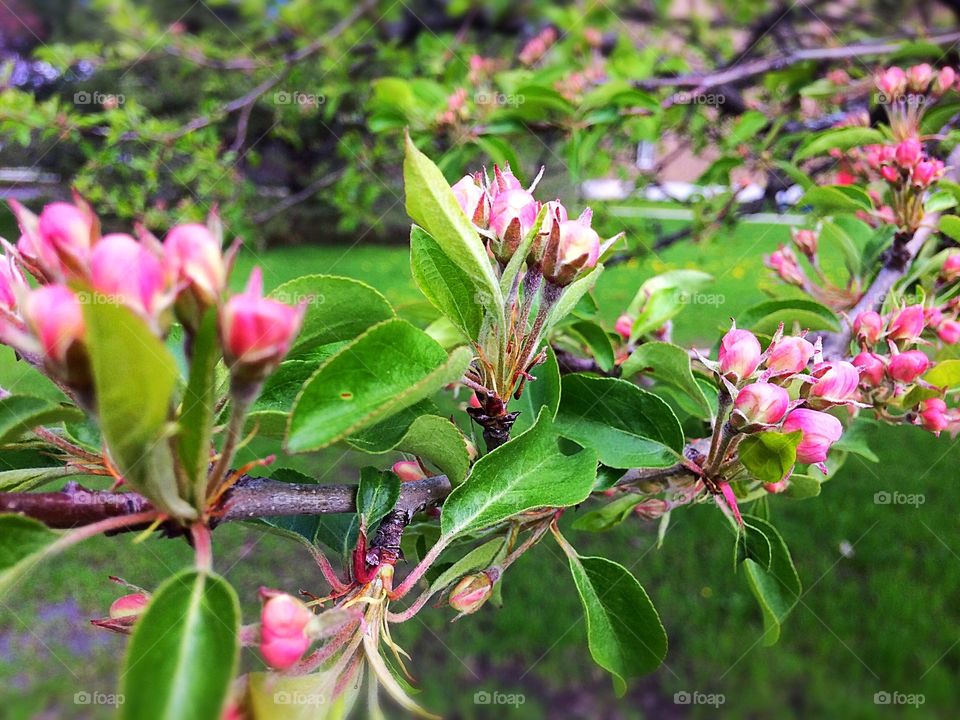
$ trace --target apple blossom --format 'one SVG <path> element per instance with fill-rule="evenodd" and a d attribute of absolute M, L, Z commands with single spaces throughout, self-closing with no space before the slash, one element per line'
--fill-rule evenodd
<path fill-rule="evenodd" d="M 771 424 L 779 422 L 787 412 L 790 400 L 787 391 L 778 385 L 762 382 L 748 384 L 742 388 L 735 399 L 734 405 L 736 410 L 747 424 Z"/>
<path fill-rule="evenodd" d="M 722 340 L 718 356 L 720 373 L 737 381 L 742 380 L 752 375 L 760 363 L 762 352 L 759 342 L 754 334 L 750 331 L 733 328 L 725 334 Z"/>
<path fill-rule="evenodd" d="M 802 438 L 797 447 L 797 461 L 804 464 L 812 464 L 818 467 L 826 474 L 826 469 L 823 464 L 830 448 L 841 437 L 843 430 L 840 420 L 827 413 L 805 408 L 798 408 L 789 413 L 782 427 L 783 432 L 790 433 L 798 430 L 802 432 Z"/>
<path fill-rule="evenodd" d="M 90 255 L 89 270 L 92 289 L 109 297 L 110 301 L 125 304 L 145 318 L 156 321 L 168 302 L 166 277 L 161 261 L 149 250 L 131 236 L 124 234 L 110 234 L 103 237 L 95 246 Z"/>
<path fill-rule="evenodd" d="M 923 305 L 915 304 L 904 308 L 895 314 L 889 322 L 887 333 L 887 337 L 894 340 L 915 341 L 921 334 L 925 325 L 925 317 Z"/>
<path fill-rule="evenodd" d="M 852 363 L 859 371 L 860 375 L 860 384 L 870 387 L 875 387 L 882 383 L 885 371 L 885 366 L 882 358 L 878 355 L 874 353 L 864 351 L 853 358 Z"/>
<path fill-rule="evenodd" d="M 287 594 L 278 594 L 268 599 L 261 611 L 260 652 L 267 664 L 278 670 L 284 670 L 290 668 L 302 658 L 311 643 L 307 630 L 315 616 L 304 604 Z"/>
<path fill-rule="evenodd" d="M 912 383 L 928 369 L 932 364 L 928 357 L 922 351 L 916 350 L 906 351 L 892 356 L 887 367 L 887 373 L 894 380 L 905 383 Z"/>
<path fill-rule="evenodd" d="M 883 328 L 883 319 L 876 311 L 863 311 L 858 314 L 854 320 L 853 328 L 859 339 L 868 345 L 874 345 L 880 338 Z"/>
<path fill-rule="evenodd" d="M 814 345 L 802 337 L 792 336 L 786 336 L 776 341 L 768 351 L 765 366 L 767 370 L 776 375 L 799 373 L 804 369 L 815 351 Z"/>

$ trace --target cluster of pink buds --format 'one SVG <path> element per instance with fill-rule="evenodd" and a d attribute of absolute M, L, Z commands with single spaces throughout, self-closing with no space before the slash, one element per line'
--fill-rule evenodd
<path fill-rule="evenodd" d="M 957 86 L 958 75 L 952 67 L 946 67 L 936 70 L 926 62 L 910 67 L 905 70 L 897 66 L 891 66 L 876 75 L 876 85 L 881 95 L 879 99 L 882 104 L 903 103 L 924 104 L 928 94 L 938 97 Z"/>
<path fill-rule="evenodd" d="M 487 240 L 490 251 L 502 268 L 507 264 L 530 233 L 538 230 L 528 252 L 527 263 L 540 269 L 544 278 L 558 287 L 565 287 L 596 266 L 601 255 L 620 235 L 603 242 L 591 225 L 592 211 L 587 207 L 576 220 L 571 220 L 565 207 L 558 200 L 547 202 L 540 227 L 536 227 L 543 205 L 532 195 L 544 170 L 526 190 L 507 165 L 503 170 L 495 166 L 492 182 L 484 171 L 465 176 L 451 187 L 463 211 Z"/>
<path fill-rule="evenodd" d="M 889 183 L 897 188 L 909 186 L 919 190 L 925 190 L 934 182 L 942 177 L 945 169 L 944 163 L 938 159 L 929 157 L 925 154 L 921 140 L 915 136 L 908 136 L 895 145 L 874 145 L 865 147 L 867 165 Z"/>
<path fill-rule="evenodd" d="M 316 621 L 316 616 L 306 605 L 288 594 L 261 590 L 267 597 L 261 611 L 260 642 L 259 647 L 262 657 L 269 666 L 278 670 L 286 670 L 299 662 L 311 644 L 311 630 Z"/>
<path fill-rule="evenodd" d="M 545 28 L 523 46 L 518 55 L 518 59 L 521 64 L 529 66 L 534 64 L 544 56 L 549 49 L 557 40 L 557 32 L 554 27 L 550 26 Z"/>
<path fill-rule="evenodd" d="M 824 362 L 817 347 L 802 336 L 784 336 L 782 325 L 765 351 L 753 332 L 734 327 L 722 338 L 717 362 L 700 359 L 710 369 L 714 371 L 721 385 L 721 393 L 733 399 L 729 427 L 735 433 L 752 433 L 776 430 L 788 433 L 800 430 L 802 437 L 797 450 L 797 463 L 814 465 L 826 472 L 824 464 L 831 445 L 839 439 L 843 431 L 840 421 L 826 411 L 837 406 L 860 407 L 859 370 L 850 363 L 842 361 Z"/>
<path fill-rule="evenodd" d="M 960 343 L 960 324 L 950 307 L 925 307 L 919 303 L 903 307 L 883 316 L 873 311 L 862 312 L 854 318 L 853 328 L 860 351 L 852 361 L 860 371 L 860 384 L 879 416 L 892 421 L 903 419 L 889 413 L 891 406 L 895 406 L 915 388 L 923 390 L 928 396 L 912 408 L 912 413 L 905 416 L 936 434 L 945 428 L 953 432 L 960 430 L 960 409 L 954 408 L 948 409 L 941 398 L 942 390 L 929 385 L 922 377 L 935 365 L 926 353 L 919 347 L 930 344 L 931 340 L 947 344 Z"/>
<path fill-rule="evenodd" d="M 100 234 L 100 223 L 90 207 L 76 195 L 73 203 L 57 202 L 47 205 L 38 217 L 15 201 L 10 201 L 22 234 L 15 247 L 5 242 L 6 255 L 0 262 L 0 340 L 15 347 L 28 361 L 44 365 L 50 373 L 82 395 L 91 383 L 83 308 L 86 303 L 106 303 L 124 306 L 142 319 L 157 336 L 165 336 L 175 315 L 192 338 L 207 310 L 218 307 L 223 353 L 235 375 L 247 379 L 261 379 L 276 367 L 288 350 L 300 324 L 303 311 L 261 296 L 259 269 L 253 272 L 248 291 L 226 298 L 227 279 L 236 247 L 223 254 L 219 221 L 213 214 L 208 225 L 182 224 L 171 229 L 162 243 L 143 228 L 137 227 L 136 237 L 123 233 Z M 35 277 L 39 287 L 30 288 L 23 271 Z"/>

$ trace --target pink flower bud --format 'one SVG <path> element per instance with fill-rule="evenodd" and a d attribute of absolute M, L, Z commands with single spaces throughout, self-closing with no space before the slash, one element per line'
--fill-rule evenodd
<path fill-rule="evenodd" d="M 909 169 L 914 167 L 920 159 L 922 152 L 922 145 L 919 139 L 915 137 L 908 137 L 902 141 L 896 146 L 895 155 L 896 162 L 904 169 Z"/>
<path fill-rule="evenodd" d="M 775 494 L 781 493 L 787 490 L 789 486 L 789 480 L 785 479 L 774 483 L 764 483 L 763 486 L 768 493 Z"/>
<path fill-rule="evenodd" d="M 943 94 L 951 88 L 956 80 L 956 73 L 952 67 L 945 67 L 940 69 L 936 79 L 934 89 L 937 94 Z"/>
<path fill-rule="evenodd" d="M 921 94 L 926 92 L 933 77 L 933 69 L 927 62 L 910 67 L 907 71 L 907 79 L 910 89 Z"/>
<path fill-rule="evenodd" d="M 860 383 L 868 387 L 875 387 L 881 384 L 883 380 L 885 369 L 884 362 L 880 356 L 871 352 L 862 352 L 853 359 L 852 364 L 860 371 Z"/>
<path fill-rule="evenodd" d="M 952 345 L 960 341 L 960 323 L 956 320 L 944 320 L 937 329 L 938 336 L 944 343 Z"/>
<path fill-rule="evenodd" d="M 888 102 L 896 99 L 904 93 L 907 81 L 906 75 L 902 69 L 894 65 L 877 77 L 877 88 L 885 95 Z"/>
<path fill-rule="evenodd" d="M 543 259 L 543 276 L 556 285 L 563 287 L 573 282 L 579 274 L 596 266 L 599 257 L 601 241 L 598 234 L 590 226 L 590 214 L 587 210 L 578 220 L 555 223 Z"/>
<path fill-rule="evenodd" d="M 220 312 L 220 331 L 226 362 L 235 375 L 251 381 L 260 380 L 273 371 L 287 353 L 300 327 L 305 307 L 294 308 L 272 299 L 264 298 L 262 294 L 262 276 L 259 268 L 255 268 L 251 273 L 246 290 L 230 298 Z"/>
<path fill-rule="evenodd" d="M 143 593 L 132 593 L 116 599 L 111 605 L 109 611 L 109 618 L 116 619 L 128 617 L 136 617 L 142 614 L 149 602 L 149 596 Z"/>
<path fill-rule="evenodd" d="M 417 461 L 398 461 L 392 467 L 392 471 L 403 482 L 411 482 L 421 480 L 427 477 Z"/>
<path fill-rule="evenodd" d="M 814 230 L 808 229 L 795 230 L 792 234 L 792 238 L 798 249 L 810 259 L 817 253 L 818 245 L 818 235 Z"/>
<path fill-rule="evenodd" d="M 737 381 L 742 380 L 753 374 L 760 362 L 762 351 L 758 340 L 752 332 L 734 328 L 727 332 L 722 339 L 719 354 L 720 373 Z"/>
<path fill-rule="evenodd" d="M 25 292 L 29 287 L 23 275 L 13 260 L 5 256 L 0 256 L 0 306 L 12 312 L 16 307 L 18 294 Z"/>
<path fill-rule="evenodd" d="M 225 288 L 227 271 L 218 241 L 205 225 L 195 223 L 173 226 L 164 240 L 164 266 L 178 288 L 186 287 L 202 305 L 208 306 L 215 304 Z"/>
<path fill-rule="evenodd" d="M 846 169 L 839 169 L 835 176 L 835 184 L 840 185 L 852 185 L 856 183 L 858 178 L 854 173 Z"/>
<path fill-rule="evenodd" d="M 494 195 L 507 191 L 522 189 L 522 185 L 512 172 L 507 163 L 502 171 L 498 166 L 494 165 L 494 183 L 492 189 Z"/>
<path fill-rule="evenodd" d="M 661 518 L 664 514 L 670 510 L 670 504 L 661 498 L 649 498 L 634 506 L 634 512 L 640 517 L 645 520 L 655 520 Z"/>
<path fill-rule="evenodd" d="M 125 234 L 110 234 L 103 237 L 94 247 L 90 255 L 90 270 L 91 284 L 95 290 L 108 296 L 108 301 L 125 304 L 147 319 L 156 319 L 166 304 L 166 279 L 160 259 L 132 237 Z"/>
<path fill-rule="evenodd" d="M 273 668 L 283 670 L 290 668 L 300 660 L 310 645 L 310 639 L 307 634 L 308 627 L 315 616 L 304 604 L 287 594 L 279 594 L 270 598 L 264 605 L 261 612 L 261 627 L 260 650 L 265 661 Z"/>
<path fill-rule="evenodd" d="M 486 571 L 466 576 L 461 579 L 450 593 L 448 602 L 453 609 L 462 614 L 472 614 L 481 608 L 491 596 L 494 583 L 498 574 L 496 571 Z"/>
<path fill-rule="evenodd" d="M 933 328 L 939 327 L 943 320 L 943 312 L 938 308 L 934 307 L 930 307 L 924 309 L 924 318 L 926 326 Z"/>
<path fill-rule="evenodd" d="M 72 349 L 84 341 L 85 327 L 82 309 L 77 296 L 67 287 L 60 285 L 46 285 L 31 291 L 27 297 L 23 311 L 24 317 L 28 326 L 39 341 L 45 357 L 56 366 L 65 366 Z"/>
<path fill-rule="evenodd" d="M 878 341 L 883 329 L 883 319 L 877 312 L 871 311 L 863 311 L 856 316 L 854 320 L 853 328 L 858 337 L 868 345 L 873 345 Z"/>
<path fill-rule="evenodd" d="M 767 383 L 759 382 L 749 384 L 740 390 L 735 400 L 734 406 L 742 415 L 747 424 L 771 424 L 779 422 L 786 413 L 790 401 L 787 391 L 780 386 Z"/>
<path fill-rule="evenodd" d="M 493 244 L 494 254 L 502 262 L 508 262 L 523 239 L 533 227 L 540 209 L 540 205 L 531 194 L 521 189 L 513 189 L 500 192 L 494 199 L 490 215 L 490 227 L 500 242 Z"/>
<path fill-rule="evenodd" d="M 889 322 L 887 336 L 891 339 L 896 340 L 915 341 L 921 334 L 925 325 L 924 309 L 922 305 L 916 304 L 904 308 L 895 314 Z"/>
<path fill-rule="evenodd" d="M 843 361 L 822 363 L 814 368 L 811 374 L 816 380 L 809 388 L 808 400 L 809 404 L 817 409 L 822 409 L 831 404 L 842 404 L 855 399 L 859 382 L 859 371 L 853 364 Z"/>
<path fill-rule="evenodd" d="M 790 412 L 782 426 L 783 432 L 790 433 L 798 430 L 802 431 L 802 438 L 797 448 L 797 461 L 803 464 L 813 464 L 817 466 L 825 473 L 825 468 L 823 464 L 830 448 L 842 436 L 843 428 L 839 420 L 833 416 L 826 413 L 804 408 L 799 408 Z"/>
<path fill-rule="evenodd" d="M 780 278 L 787 283 L 799 286 L 803 286 L 805 280 L 805 276 L 797 261 L 795 254 L 789 247 L 781 245 L 778 249 L 772 253 L 766 258 L 765 265 L 770 268 L 776 271 Z"/>
<path fill-rule="evenodd" d="M 615 326 L 615 332 L 625 340 L 631 337 L 634 318 L 627 314 L 623 314 L 617 318 Z"/>
<path fill-rule="evenodd" d="M 960 252 L 951 252 L 944 261 L 943 270 L 943 275 L 945 280 L 950 281 L 956 280 L 960 275 Z"/>
<path fill-rule="evenodd" d="M 901 178 L 897 169 L 891 165 L 884 165 L 880 171 L 881 176 L 887 181 L 892 184 L 898 183 Z"/>
<path fill-rule="evenodd" d="M 56 202 L 45 206 L 39 217 L 39 229 L 40 243 L 51 249 L 58 262 L 59 267 L 49 268 L 55 272 L 64 271 L 83 276 L 95 231 L 95 219 L 89 211 L 64 202 Z M 50 255 L 42 248 L 38 248 L 40 262 L 50 262 Z"/>
<path fill-rule="evenodd" d="M 920 350 L 912 350 L 891 356 L 887 369 L 888 375 L 894 380 L 905 383 L 912 383 L 925 372 L 932 364 L 928 357 Z"/>
<path fill-rule="evenodd" d="M 943 171 L 943 163 L 938 160 L 927 160 L 916 163 L 918 164 L 914 167 L 912 178 L 915 185 L 920 188 L 925 188 L 940 177 Z"/>
<path fill-rule="evenodd" d="M 567 222 L 569 218 L 568 213 L 564 205 L 558 200 L 546 202 L 547 210 L 540 232 L 541 235 L 548 235 L 552 232 L 553 224 Z"/>
<path fill-rule="evenodd" d="M 945 402 L 940 398 L 930 398 L 921 403 L 919 415 L 920 424 L 927 430 L 937 435 L 950 424 L 950 419 L 947 413 L 947 407 Z"/>
<path fill-rule="evenodd" d="M 787 336 L 780 339 L 768 352 L 766 363 L 766 369 L 776 375 L 799 373 L 804 369 L 815 351 L 813 344 L 803 338 L 795 336 Z"/>
<path fill-rule="evenodd" d="M 475 177 L 471 175 L 467 175 L 452 186 L 453 193 L 465 215 L 476 225 L 482 228 L 486 228 L 490 219 L 490 203 L 484 190 L 478 183 Z"/>

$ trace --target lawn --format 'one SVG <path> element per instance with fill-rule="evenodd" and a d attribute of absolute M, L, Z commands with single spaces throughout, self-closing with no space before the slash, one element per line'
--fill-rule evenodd
<path fill-rule="evenodd" d="M 958 695 L 955 680 L 960 669 L 960 609 L 954 600 L 960 592 L 960 540 L 956 535 L 958 490 L 952 484 L 960 454 L 948 437 L 936 439 L 921 431 L 880 429 L 870 441 L 881 461 L 874 465 L 855 458 L 823 488 L 822 499 L 771 502 L 774 519 L 791 549 L 806 591 L 774 648 L 760 646 L 761 617 L 744 580 L 733 573 L 731 536 L 716 509 L 705 505 L 677 515 L 662 550 L 656 550 L 656 527 L 632 520 L 605 536 L 570 531 L 568 536 L 582 553 L 606 555 L 627 564 L 644 585 L 662 616 L 672 645 L 665 664 L 653 676 L 631 683 L 626 699 L 615 699 L 609 678 L 586 658 L 584 626 L 561 552 L 547 540 L 504 577 L 504 609 L 488 608 L 451 626 L 449 610 L 428 611 L 396 631 L 396 640 L 409 651 L 424 705 L 451 717 L 643 718 L 706 717 L 717 714 L 714 706 L 675 703 L 675 693 L 721 694 L 729 717 L 954 717 Z M 76 693 L 113 693 L 122 640 L 90 627 L 85 619 L 103 615 L 118 590 L 106 579 L 111 573 L 148 588 L 190 561 L 188 548 L 180 541 L 150 540 L 137 544 L 127 537 L 92 541 L 48 563 L 4 600 L 0 621 L 0 698 L 6 718 L 108 716 L 108 709 L 75 703 Z M 716 278 L 704 301 L 691 304 L 676 320 L 675 339 L 682 343 L 711 344 L 728 318 L 763 298 L 762 255 L 788 236 L 783 226 L 741 225 L 735 232 L 703 247 L 682 243 L 658 256 L 611 267 L 596 292 L 610 318 L 626 305 L 643 279 L 666 269 L 695 266 Z M 259 258 L 242 254 L 236 276 L 243 277 L 254 261 L 263 265 L 268 286 L 311 271 L 362 278 L 412 314 L 420 300 L 410 281 L 405 249 L 361 244 L 351 248 L 276 249 Z M 320 585 L 308 554 L 252 527 L 224 526 L 216 532 L 217 566 L 237 587 L 248 619 L 256 609 L 255 588 L 260 584 L 315 590 Z M 0 367 L 0 386 L 43 390 L 7 357 Z M 480 692 L 522 693 L 523 706 L 494 708 L 473 702 Z M 352 458 L 328 453 L 325 481 L 351 479 Z M 875 705 L 875 693 L 923 694 L 923 707 Z M 918 506 L 876 504 L 875 492 L 895 490 L 924 497 Z M 253 667 L 259 660 L 248 650 L 243 663 Z"/>

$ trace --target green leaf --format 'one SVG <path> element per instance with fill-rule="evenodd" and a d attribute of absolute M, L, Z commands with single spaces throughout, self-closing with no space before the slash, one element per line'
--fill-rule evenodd
<path fill-rule="evenodd" d="M 411 227 L 411 249 L 410 258 L 412 275 L 418 287 L 428 300 L 470 339 L 475 341 L 479 338 L 484 318 L 483 308 L 485 303 L 481 301 L 482 289 L 467 272 L 463 270 L 446 255 L 434 238 L 416 224 Z"/>
<path fill-rule="evenodd" d="M 738 316 L 738 326 L 749 329 L 761 334 L 772 335 L 782 321 L 788 333 L 795 324 L 802 329 L 839 331 L 840 327 L 835 313 L 825 306 L 811 300 L 797 299 L 766 301 L 750 308 Z"/>
<path fill-rule="evenodd" d="M 948 359 L 939 362 L 923 375 L 923 380 L 938 388 L 952 389 L 960 385 L 960 360 L 956 359 Z"/>
<path fill-rule="evenodd" d="M 638 338 L 661 327 L 668 321 L 680 313 L 685 304 L 683 291 L 676 287 L 664 287 L 656 290 L 648 297 L 637 315 L 632 327 L 630 338 L 631 342 L 636 342 Z"/>
<path fill-rule="evenodd" d="M 885 142 L 884 135 L 876 129 L 861 127 L 847 127 L 823 131 L 812 136 L 799 147 L 793 158 L 794 162 L 825 154 L 834 149 L 845 150 L 866 145 L 881 144 Z"/>
<path fill-rule="evenodd" d="M 743 520 L 761 531 L 770 543 L 771 555 L 769 570 L 751 559 L 746 559 L 743 563 L 748 583 L 762 610 L 764 625 L 764 634 L 761 642 L 768 647 L 775 644 L 779 638 L 781 624 L 792 609 L 801 595 L 802 587 L 788 549 L 778 531 L 766 521 L 754 516 L 746 515 Z"/>
<path fill-rule="evenodd" d="M 877 421 L 860 415 L 845 428 L 842 436 L 831 448 L 856 455 L 870 462 L 876 463 L 881 460 L 869 446 L 869 439 L 875 435 L 879 424 Z"/>
<path fill-rule="evenodd" d="M 819 213 L 827 215 L 843 212 L 854 212 L 861 210 L 869 212 L 873 209 L 873 204 L 868 194 L 863 189 L 853 186 L 829 185 L 831 186 L 815 186 L 808 189 L 798 203 L 801 207 L 808 204 L 814 207 Z"/>
<path fill-rule="evenodd" d="M 787 497 L 798 500 L 819 496 L 822 488 L 822 482 L 816 476 L 795 473 L 790 476 L 789 483 L 786 490 L 782 494 Z"/>
<path fill-rule="evenodd" d="M 349 278 L 315 274 L 300 277 L 279 286 L 270 293 L 270 297 L 291 305 L 306 304 L 306 310 L 301 328 L 287 357 L 294 358 L 318 346 L 353 339 L 373 325 L 395 317 L 394 310 L 382 294 L 365 283 Z"/>
<path fill-rule="evenodd" d="M 395 449 L 415 455 L 433 464 L 447 475 L 452 485 L 456 486 L 464 481 L 470 466 L 470 460 L 464 435 L 458 427 L 447 418 L 431 415 L 425 415 L 418 418 L 411 424 L 407 433 L 396 446 Z"/>
<path fill-rule="evenodd" d="M 406 210 L 412 219 L 432 236 L 448 258 L 461 268 L 484 292 L 484 298 L 489 309 L 500 308 L 503 300 L 492 266 L 478 232 L 460 208 L 450 186 L 437 166 L 425 155 L 419 151 L 407 134 L 405 142 L 405 155 L 403 169 L 406 203 Z"/>
<path fill-rule="evenodd" d="M 472 550 L 448 567 L 431 582 L 430 589 L 431 594 L 441 591 L 469 573 L 487 569 L 495 562 L 505 542 L 504 538 L 499 537 L 488 541 Z"/>
<path fill-rule="evenodd" d="M 755 525 L 749 520 L 744 520 L 744 524 L 737 536 L 735 544 L 735 566 L 749 559 L 755 562 L 765 571 L 769 571 L 771 566 L 773 552 L 770 540 L 762 528 Z"/>
<path fill-rule="evenodd" d="M 621 366 L 623 378 L 629 378 L 638 373 L 648 375 L 657 381 L 676 388 L 690 397 L 701 411 L 700 417 L 707 418 L 713 416 L 713 409 L 694 377 L 692 372 L 689 353 L 681 347 L 663 342 L 651 342 L 640 345 Z"/>
<path fill-rule="evenodd" d="M 945 215 L 940 218 L 938 227 L 939 231 L 954 240 L 960 243 L 960 217 L 953 215 Z"/>
<path fill-rule="evenodd" d="M 167 580 L 153 596 L 143 616 L 138 619 L 128 649 L 122 677 L 125 702 L 120 707 L 121 717 L 131 720 L 206 720 L 220 717 L 236 669 L 239 652 L 240 611 L 236 593 L 222 577 L 190 569 Z"/>
<path fill-rule="evenodd" d="M 370 427 L 363 430 L 347 439 L 348 444 L 361 451 L 374 454 L 384 453 L 396 448 L 408 431 L 413 422 L 422 415 L 435 415 L 439 414 L 439 409 L 434 401 L 427 399 L 414 404 L 392 415 L 386 419 Z"/>
<path fill-rule="evenodd" d="M 216 366 L 221 356 L 217 327 L 217 310 L 210 308 L 203 318 L 193 344 L 193 353 L 188 383 L 183 397 L 178 425 L 177 447 L 179 458 L 192 488 L 195 505 L 206 498 L 206 484 L 210 459 L 210 446 L 213 430 L 215 407 L 217 401 L 216 384 Z"/>
<path fill-rule="evenodd" d="M 357 513 L 361 526 L 365 531 L 371 528 L 393 509 L 399 497 L 401 486 L 401 481 L 394 473 L 387 471 L 381 471 L 373 467 L 365 467 L 361 469 L 360 480 L 357 492 Z"/>
<path fill-rule="evenodd" d="M 591 271 L 567 287 L 551 311 L 549 320 L 546 325 L 548 329 L 553 327 L 574 310 L 580 301 L 594 286 L 603 270 L 603 265 L 599 263 Z"/>
<path fill-rule="evenodd" d="M 144 322 L 126 307 L 105 303 L 88 303 L 83 305 L 101 431 L 115 463 L 129 486 L 145 495 L 158 507 L 177 517 L 192 518 L 197 513 L 179 495 L 169 446 L 165 439 L 171 403 L 178 376 L 176 362 L 161 340 L 154 336 Z"/>
<path fill-rule="evenodd" d="M 346 688 L 334 697 L 341 675 L 334 666 L 320 671 L 298 676 L 283 675 L 271 672 L 253 672 L 249 674 L 249 696 L 254 718 L 258 720 L 346 720 L 350 715 L 361 689 L 361 683 L 348 683 Z"/>
<path fill-rule="evenodd" d="M 460 378 L 472 356 L 470 349 L 460 347 L 449 356 L 432 338 L 405 321 L 397 319 L 373 327 L 324 363 L 305 384 L 292 409 L 285 447 L 293 453 L 316 450 L 334 443 L 370 425 L 423 399 L 443 386 Z"/>
<path fill-rule="evenodd" d="M 618 696 L 623 696 L 627 679 L 652 672 L 662 663 L 667 651 L 667 637 L 657 612 L 645 591 L 633 575 L 620 564 L 601 557 L 583 557 L 565 547 L 572 575 L 582 602 L 586 619 L 588 643 L 594 661 L 614 676 L 614 683 Z"/>
<path fill-rule="evenodd" d="M 520 413 L 513 427 L 514 435 L 520 434 L 533 426 L 542 408 L 547 407 L 552 421 L 555 417 L 560 402 L 561 384 L 561 378 L 554 351 L 548 345 L 546 361 L 535 367 L 530 373 L 536 380 L 526 382 L 520 399 L 511 399 L 509 405 L 511 411 Z"/>
<path fill-rule="evenodd" d="M 924 203 L 924 211 L 928 213 L 940 212 L 957 206 L 957 200 L 952 193 L 945 191 L 938 191 L 931 195 Z"/>
<path fill-rule="evenodd" d="M 784 479 L 796 462 L 796 449 L 803 436 L 800 430 L 788 434 L 772 431 L 765 431 L 748 435 L 743 439 L 738 447 L 739 459 L 750 472 L 763 483 L 776 483 Z"/>
<path fill-rule="evenodd" d="M 593 377 L 581 374 L 563 376 L 561 399 L 556 422 L 560 434 L 586 447 L 594 449 L 603 464 L 618 468 L 667 467 L 679 461 L 683 446 L 683 435 L 678 420 L 668 405 L 660 398 L 624 380 Z"/>
<path fill-rule="evenodd" d="M 645 496 L 635 493 L 627 493 L 598 509 L 588 512 L 581 516 L 572 524 L 572 528 L 577 530 L 595 532 L 607 531 L 620 524 L 630 516 L 634 507 L 645 500 Z"/>
<path fill-rule="evenodd" d="M 608 333 L 598 324 L 591 321 L 583 320 L 572 324 L 566 330 L 582 340 L 589 350 L 601 370 L 608 373 L 615 365 L 615 353 Z"/>
<path fill-rule="evenodd" d="M 25 574 L 44 557 L 51 553 L 58 535 L 39 521 L 19 515 L 0 515 L 0 597 L 4 594 Z"/>
<path fill-rule="evenodd" d="M 590 495 L 596 473 L 596 456 L 591 450 L 582 449 L 571 455 L 565 455 L 557 448 L 559 439 L 548 410 L 542 409 L 535 425 L 529 430 L 481 458 L 474 466 L 468 479 L 451 493 L 443 504 L 441 519 L 442 535 L 450 538 L 494 525 L 522 512 L 541 507 L 564 507 L 580 503 Z"/>
<path fill-rule="evenodd" d="M 67 421 L 79 421 L 84 417 L 83 413 L 75 407 L 45 399 L 24 395 L 11 395 L 0 400 L 0 443 L 5 444 L 13 442 L 35 427 Z"/>

